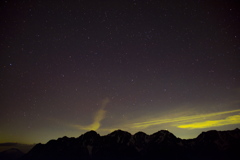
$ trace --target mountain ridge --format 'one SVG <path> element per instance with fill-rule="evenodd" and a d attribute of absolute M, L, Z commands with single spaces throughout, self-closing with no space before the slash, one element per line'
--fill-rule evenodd
<path fill-rule="evenodd" d="M 64 137 L 49 141 L 45 144 L 40 143 L 36 145 L 26 154 L 19 160 L 25 160 L 56 159 L 61 160 L 70 159 L 75 160 L 79 159 L 88 160 L 116 159 L 118 160 L 129 159 L 133 160 L 138 159 L 142 160 L 149 159 L 167 159 L 171 160 L 174 159 L 178 160 L 187 159 L 226 159 L 233 158 L 238 155 L 238 150 L 240 147 L 240 130 L 237 128 L 233 130 L 221 131 L 211 130 L 200 134 L 196 138 L 190 139 L 182 139 L 177 137 L 167 130 L 161 130 L 150 135 L 140 131 L 132 135 L 131 133 L 121 130 L 116 130 L 106 135 L 101 136 L 95 131 L 89 131 L 76 138 L 71 138 L 64 136 Z"/>

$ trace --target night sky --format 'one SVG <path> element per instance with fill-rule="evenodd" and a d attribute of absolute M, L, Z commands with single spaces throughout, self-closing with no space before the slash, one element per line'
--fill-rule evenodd
<path fill-rule="evenodd" d="M 64 136 L 77 137 L 90 130 L 96 130 L 100 135 L 105 135 L 117 129 L 125 130 L 133 134 L 139 131 L 151 134 L 165 128 L 180 138 L 194 138 L 203 131 L 212 130 L 229 130 L 240 127 L 240 8 L 238 0 L 211 1 L 193 0 L 186 1 L 152 0 L 93 0 L 52 1 L 46 0 L 1 0 L 0 5 L 0 143 L 13 142 L 29 144 L 38 143 L 45 143 L 49 140 Z"/>

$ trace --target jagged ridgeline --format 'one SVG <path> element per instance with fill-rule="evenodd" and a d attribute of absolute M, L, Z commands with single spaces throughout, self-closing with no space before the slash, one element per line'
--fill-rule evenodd
<path fill-rule="evenodd" d="M 148 135 L 142 132 L 139 132 L 133 135 L 125 131 L 117 130 L 105 136 L 101 136 L 94 131 L 90 131 L 77 138 L 71 138 L 65 137 L 55 140 L 51 140 L 45 144 L 38 144 L 25 155 L 20 160 L 156 160 L 196 160 L 204 159 L 205 160 L 226 159 L 226 160 L 239 158 L 240 144 L 240 130 L 237 129 L 229 131 L 210 131 L 201 133 L 197 138 L 193 139 L 185 140 L 178 138 L 168 131 L 164 130 L 159 131 L 151 135 Z"/>

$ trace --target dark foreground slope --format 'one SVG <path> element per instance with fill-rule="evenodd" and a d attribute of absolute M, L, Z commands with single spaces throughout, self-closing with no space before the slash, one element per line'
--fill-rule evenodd
<path fill-rule="evenodd" d="M 201 133 L 197 138 L 189 140 L 183 140 L 174 136 L 173 134 L 165 130 L 162 130 L 151 135 L 148 135 L 142 132 L 139 132 L 133 135 L 127 132 L 119 130 L 113 132 L 105 136 L 101 136 L 94 131 L 91 131 L 84 134 L 77 138 L 71 138 L 65 137 L 55 140 L 51 140 L 46 144 L 38 144 L 25 155 L 20 160 L 94 160 L 145 160 L 149 159 L 154 160 L 156 159 L 161 160 L 190 160 L 194 159 L 198 160 L 202 159 L 207 160 L 221 160 L 234 159 L 238 157 L 240 149 L 240 129 L 236 129 L 231 131 L 210 131 Z"/>
<path fill-rule="evenodd" d="M 24 153 L 19 150 L 15 148 L 11 148 L 13 149 L 9 149 L 5 151 L 1 152 L 0 153 L 0 160 L 14 160 L 18 159 L 24 155 Z"/>

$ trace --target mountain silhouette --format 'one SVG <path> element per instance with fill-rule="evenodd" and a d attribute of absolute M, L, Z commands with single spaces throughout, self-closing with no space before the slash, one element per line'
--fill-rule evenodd
<path fill-rule="evenodd" d="M 201 133 L 197 138 L 187 140 L 178 138 L 167 130 L 162 130 L 150 135 L 143 132 L 138 132 L 133 135 L 125 131 L 117 130 L 105 136 L 100 136 L 96 131 L 90 131 L 76 138 L 61 137 L 56 140 L 51 140 L 45 144 L 37 144 L 26 154 L 19 159 L 24 160 L 95 160 L 145 160 L 149 159 L 154 160 L 198 160 L 202 159 L 207 160 L 213 160 L 217 159 L 222 160 L 233 159 L 239 156 L 240 142 L 240 132 L 239 128 L 234 130 L 226 131 L 218 131 L 214 130 Z"/>
<path fill-rule="evenodd" d="M 0 152 L 0 160 L 15 160 L 19 158 L 25 154 L 21 151 L 15 148 L 11 148 L 13 149 L 9 149 L 2 152 Z"/>

